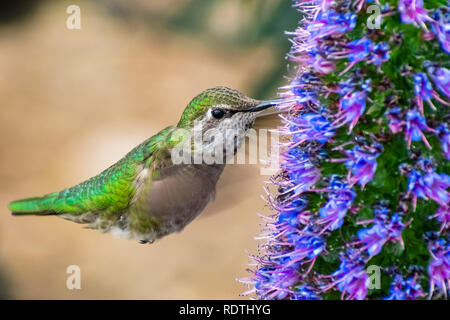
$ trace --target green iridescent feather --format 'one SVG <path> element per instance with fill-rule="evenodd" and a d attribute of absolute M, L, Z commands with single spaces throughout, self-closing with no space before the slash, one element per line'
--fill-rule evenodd
<path fill-rule="evenodd" d="M 68 213 L 74 215 L 79 215 L 89 212 L 96 213 L 103 217 L 114 216 L 120 215 L 129 205 L 136 191 L 134 182 L 139 172 L 139 168 L 149 164 L 146 160 L 150 157 L 157 147 L 160 142 L 165 140 L 171 128 L 168 127 L 156 135 L 148 139 L 131 151 L 119 161 L 98 175 L 77 185 L 59 192 L 48 194 L 42 197 L 36 197 L 19 200 L 10 203 L 9 208 L 15 215 L 39 215 Z"/>

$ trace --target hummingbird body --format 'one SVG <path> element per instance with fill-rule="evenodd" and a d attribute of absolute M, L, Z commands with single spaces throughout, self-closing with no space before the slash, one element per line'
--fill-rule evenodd
<path fill-rule="evenodd" d="M 68 189 L 38 197 L 24 199 L 10 203 L 9 208 L 14 215 L 57 215 L 65 219 L 84 224 L 89 228 L 97 229 L 103 232 L 112 232 L 123 237 L 144 242 L 152 242 L 170 233 L 180 231 L 197 216 L 215 196 L 215 186 L 224 168 L 226 160 L 233 156 L 245 137 L 245 133 L 252 126 L 257 115 L 262 110 L 275 104 L 270 101 L 264 103 L 250 98 L 235 90 L 224 87 L 217 87 L 203 92 L 192 100 L 185 109 L 178 124 L 164 129 L 135 148 L 116 163 L 98 175 Z M 184 143 L 191 144 L 184 135 L 178 135 L 181 129 L 190 134 L 199 129 L 203 132 L 211 128 L 223 134 L 223 141 L 213 138 L 202 141 L 202 151 L 223 147 L 224 155 L 224 162 L 212 163 L 186 163 L 174 164 L 172 160 L 172 150 Z M 193 149 L 193 156 L 199 151 Z"/>

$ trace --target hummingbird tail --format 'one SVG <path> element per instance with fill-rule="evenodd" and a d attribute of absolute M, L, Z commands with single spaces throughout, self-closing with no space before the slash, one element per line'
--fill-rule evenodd
<path fill-rule="evenodd" d="M 54 193 L 41 197 L 35 197 L 17 200 L 10 203 L 8 207 L 12 214 L 13 215 L 21 216 L 22 215 L 52 215 L 57 213 L 51 209 L 53 203 L 58 193 Z"/>

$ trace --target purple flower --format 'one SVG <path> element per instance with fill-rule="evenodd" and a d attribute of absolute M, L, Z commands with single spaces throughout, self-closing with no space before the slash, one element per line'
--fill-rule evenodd
<path fill-rule="evenodd" d="M 296 293 L 291 296 L 291 300 L 321 300 L 321 298 L 319 294 L 315 292 L 316 290 L 309 285 L 305 284 L 302 285 L 299 285 L 295 287 L 295 292 Z"/>
<path fill-rule="evenodd" d="M 349 132 L 351 132 L 357 123 L 359 119 L 365 110 L 366 104 L 367 93 L 363 91 L 356 91 L 346 95 L 340 99 L 339 103 L 339 107 L 340 111 L 337 116 L 335 123 L 338 123 L 342 121 L 345 123 L 349 123 Z"/>
<path fill-rule="evenodd" d="M 398 8 L 400 12 L 401 16 L 402 23 L 409 24 L 414 24 L 418 23 L 423 26 L 428 17 L 427 12 L 423 7 L 423 0 L 400 0 L 398 4 Z"/>
<path fill-rule="evenodd" d="M 385 300 L 416 300 L 424 296 L 421 285 L 417 281 L 416 277 L 411 277 L 406 280 L 399 274 L 394 275 L 394 280 L 391 284 L 391 287 L 389 291 L 389 296 L 382 299 Z"/>
<path fill-rule="evenodd" d="M 450 193 L 445 190 L 450 186 L 450 176 L 443 173 L 439 174 L 435 172 L 429 172 L 424 175 L 423 180 L 424 182 L 426 195 L 431 199 L 442 205 L 446 205 L 446 204 L 450 203 Z"/>
<path fill-rule="evenodd" d="M 330 138 L 334 136 L 335 131 L 331 124 L 323 115 L 310 113 L 306 113 L 290 121 L 289 131 L 288 134 L 293 134 L 292 140 L 295 144 L 293 145 L 295 146 L 302 143 L 306 141 L 317 141 L 323 144 L 327 142 Z"/>
<path fill-rule="evenodd" d="M 402 231 L 405 227 L 405 225 L 402 221 L 401 214 L 396 212 L 390 219 L 383 214 L 378 216 L 374 219 L 374 224 L 369 228 L 362 229 L 357 232 L 358 237 L 364 245 L 360 250 L 367 250 L 367 252 L 370 256 L 374 256 L 378 254 L 381 250 L 384 244 L 389 241 L 395 242 L 398 241 L 403 245 L 402 235 Z"/>
<path fill-rule="evenodd" d="M 404 121 L 402 121 L 402 111 L 400 107 L 394 107 L 396 108 L 389 109 L 385 114 L 388 118 L 388 126 L 392 133 L 396 134 L 397 133 L 401 132 L 404 125 Z"/>
<path fill-rule="evenodd" d="M 432 259 L 428 267 L 428 273 L 430 277 L 430 298 L 434 291 L 435 285 L 442 292 L 447 295 L 448 286 L 450 285 L 450 247 L 445 239 L 440 239 L 433 241 L 432 239 L 429 243 L 428 246 Z"/>
<path fill-rule="evenodd" d="M 440 98 L 439 94 L 433 89 L 430 81 L 425 73 L 419 73 L 414 76 L 414 88 L 416 96 L 417 101 L 422 114 L 424 114 L 423 105 L 423 100 L 427 101 L 433 110 L 436 110 L 436 108 L 431 101 L 431 98 L 433 98 L 445 105 L 449 105 L 447 102 Z"/>
<path fill-rule="evenodd" d="M 334 71 L 336 67 L 335 63 L 327 60 L 322 57 L 323 56 L 317 55 L 312 60 L 312 65 L 315 71 L 321 74 L 328 74 Z"/>
<path fill-rule="evenodd" d="M 431 64 L 427 61 L 424 65 L 426 66 L 428 74 L 433 81 L 435 85 L 443 94 L 449 98 L 450 98 L 450 70 L 443 67 L 436 67 Z M 443 103 L 447 105 L 449 104 L 445 103 Z"/>
<path fill-rule="evenodd" d="M 435 95 L 437 95 L 433 89 L 431 83 L 428 78 L 426 74 L 421 72 L 422 73 L 417 73 L 414 77 L 414 90 L 416 95 L 416 99 L 420 110 L 423 116 L 424 113 L 423 100 L 427 101 L 430 106 L 431 106 L 434 111 L 436 108 L 431 101 L 431 98 Z"/>
<path fill-rule="evenodd" d="M 412 141 L 417 141 L 422 140 L 429 149 L 431 149 L 431 147 L 423 132 L 424 131 L 434 132 L 434 130 L 427 126 L 425 119 L 420 113 L 415 110 L 409 110 L 406 115 L 405 128 L 405 137 L 407 141 L 408 149 L 410 146 Z"/>
<path fill-rule="evenodd" d="M 442 205 L 436 212 L 432 217 L 437 219 L 438 221 L 442 223 L 440 228 L 440 232 L 449 227 L 450 219 L 450 209 L 449 205 Z"/>
<path fill-rule="evenodd" d="M 424 175 L 417 171 L 413 169 L 409 174 L 408 185 L 408 193 L 413 193 L 413 207 L 415 211 L 416 206 L 417 198 L 431 199 L 442 205 L 447 205 L 450 200 L 450 194 L 446 190 L 450 185 L 450 176 L 443 174 L 439 174 L 435 172 L 428 172 Z"/>
<path fill-rule="evenodd" d="M 333 59 L 337 59 L 348 58 L 349 62 L 348 66 L 339 74 L 342 75 L 352 68 L 355 64 L 361 61 L 368 61 L 374 64 L 378 67 L 380 67 L 382 63 L 388 60 L 390 55 L 389 50 L 389 46 L 387 43 L 383 42 L 375 44 L 369 39 L 364 37 L 360 39 L 352 41 L 346 44 L 345 45 L 346 49 L 340 50 L 335 47 L 329 52 L 328 57 Z"/>
<path fill-rule="evenodd" d="M 420 72 L 422 73 L 417 73 L 414 77 L 414 86 L 415 94 L 419 96 L 421 99 L 425 100 L 429 100 L 432 96 L 433 89 L 431 83 L 426 75 L 427 74 Z"/>
<path fill-rule="evenodd" d="M 450 159 L 450 130 L 447 123 L 443 123 L 436 128 L 436 133 L 440 141 L 442 150 L 445 156 L 449 161 Z"/>
<path fill-rule="evenodd" d="M 302 104 L 309 102 L 317 103 L 317 91 L 315 88 L 320 82 L 319 78 L 318 78 L 312 73 L 304 73 L 301 77 L 294 79 L 288 87 L 291 91 L 294 96 L 297 103 Z"/>
<path fill-rule="evenodd" d="M 303 233 L 299 234 L 293 232 L 290 236 L 290 240 L 295 248 L 287 253 L 272 257 L 276 260 L 282 258 L 281 262 L 284 266 L 288 267 L 294 264 L 299 263 L 309 262 L 311 263 L 308 273 L 317 257 L 325 248 L 326 243 L 324 239 L 307 230 Z"/>
<path fill-rule="evenodd" d="M 323 38 L 331 35 L 338 34 L 342 34 L 353 30 L 356 25 L 356 20 L 357 18 L 355 14 L 350 12 L 343 14 L 338 13 L 332 10 L 327 11 L 319 13 L 315 21 L 310 22 L 306 28 L 306 29 L 310 34 L 310 40 L 314 40 L 319 38 Z"/>
<path fill-rule="evenodd" d="M 348 58 L 349 62 L 348 66 L 339 74 L 341 75 L 345 73 L 349 70 L 357 63 L 366 59 L 370 54 L 373 48 L 373 44 L 371 40 L 366 38 L 361 38 L 361 39 L 349 42 L 345 45 L 346 49 L 342 51 L 336 51 L 332 52 L 329 56 L 335 59 Z"/>
<path fill-rule="evenodd" d="M 349 300 L 353 299 L 362 300 L 366 297 L 369 278 L 365 270 L 365 261 L 359 253 L 353 249 L 349 249 L 346 253 L 341 255 L 341 262 L 338 270 L 335 271 L 332 275 L 334 280 L 331 284 L 324 288 L 324 292 L 330 289 L 334 286 L 337 286 L 337 289 L 342 292 L 341 299 L 345 299 Z M 346 293 L 348 297 L 345 297 Z"/>
<path fill-rule="evenodd" d="M 356 74 L 361 71 L 357 68 L 352 75 L 347 79 L 343 81 L 339 82 L 339 84 L 338 88 L 335 92 L 340 95 L 343 96 L 347 96 L 354 91 L 359 85 L 363 91 L 370 92 L 371 90 L 371 79 L 367 79 L 363 82 Z"/>
<path fill-rule="evenodd" d="M 264 266 L 253 271 L 251 270 L 247 270 L 253 273 L 253 278 L 248 279 L 238 279 L 243 283 L 249 285 L 253 285 L 252 289 L 246 292 L 242 293 L 242 295 L 247 295 L 255 293 L 262 299 L 272 300 L 273 299 L 284 299 L 297 293 L 289 289 L 301 280 L 300 274 L 293 268 L 288 268 L 280 269 L 276 268 L 274 264 L 269 261 L 256 258 L 253 258 L 264 265 Z"/>
<path fill-rule="evenodd" d="M 292 193 L 290 198 L 294 198 L 304 192 L 308 191 L 319 179 L 321 175 L 319 170 L 311 162 L 309 154 L 304 152 L 299 149 L 291 149 L 283 155 L 284 162 L 281 167 L 286 170 L 290 178 L 290 180 L 286 183 L 293 186 L 285 189 L 282 194 Z"/>
<path fill-rule="evenodd" d="M 355 146 L 352 150 L 348 150 L 342 149 L 342 152 L 348 157 L 341 159 L 332 159 L 331 162 L 340 162 L 345 161 L 345 165 L 350 169 L 348 179 L 351 185 L 357 183 L 363 187 L 370 181 L 371 181 L 375 173 L 377 166 L 376 160 L 383 150 L 382 144 L 376 143 L 371 147 L 366 146 L 365 148 L 359 146 Z M 351 171 L 352 176 L 349 175 Z"/>
<path fill-rule="evenodd" d="M 345 183 L 341 181 L 343 180 L 338 176 L 333 175 L 330 179 L 330 183 L 328 196 L 328 200 L 324 206 L 319 209 L 319 214 L 321 218 L 316 222 L 319 224 L 326 224 L 321 233 L 327 230 L 335 230 L 339 228 L 343 223 L 347 212 L 351 207 L 356 196 L 354 190 Z"/>
<path fill-rule="evenodd" d="M 440 8 L 433 13 L 431 17 L 435 22 L 431 23 L 433 33 L 437 36 L 437 38 L 440 43 L 442 48 L 446 53 L 450 53 L 450 16 L 448 8 Z"/>
<path fill-rule="evenodd" d="M 390 54 L 389 49 L 390 49 L 388 44 L 384 42 L 383 42 L 376 44 L 373 48 L 373 49 L 370 61 L 374 64 L 379 68 L 380 68 L 383 63 L 389 60 Z"/>
<path fill-rule="evenodd" d="M 279 201 L 270 203 L 273 208 L 280 213 L 278 219 L 278 223 L 274 224 L 277 228 L 276 233 L 284 231 L 286 229 L 282 226 L 291 227 L 296 227 L 300 225 L 304 225 L 308 224 L 311 217 L 311 213 L 304 210 L 307 205 L 307 202 L 301 198 L 298 198 L 293 201 L 285 201 L 280 203 Z"/>

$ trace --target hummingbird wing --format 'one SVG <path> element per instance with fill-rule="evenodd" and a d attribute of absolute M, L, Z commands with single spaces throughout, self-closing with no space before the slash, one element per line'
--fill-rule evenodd
<path fill-rule="evenodd" d="M 214 205 L 208 207 L 201 218 L 214 214 L 219 214 L 225 211 L 234 209 L 249 198 L 247 192 L 236 192 L 238 189 L 247 190 L 243 185 L 251 186 L 252 185 L 261 185 L 260 170 L 266 164 L 260 163 L 256 165 L 250 165 L 228 166 L 217 185 L 217 192 L 219 196 L 214 203 Z M 258 115 L 253 127 L 258 133 L 260 129 L 273 130 L 282 125 L 281 117 L 279 117 L 280 111 L 276 109 L 267 109 Z M 272 145 L 272 141 L 273 135 L 268 132 L 267 147 L 267 155 L 263 156 L 268 158 Z M 249 149 L 244 146 L 240 147 L 245 149 L 245 159 L 249 159 Z M 261 159 L 262 154 L 258 154 L 258 160 L 268 160 L 266 159 Z"/>
<path fill-rule="evenodd" d="M 156 135 L 148 139 L 131 151 L 119 161 L 98 175 L 70 188 L 40 197 L 36 197 L 19 200 L 10 203 L 9 208 L 14 215 L 46 215 L 51 214 L 62 215 L 62 217 L 82 223 L 87 223 L 92 222 L 98 218 L 110 218 L 111 220 L 118 219 L 120 215 L 129 205 L 136 191 L 136 187 L 134 183 L 140 172 L 144 169 L 145 163 L 172 129 L 168 127 Z"/>
<path fill-rule="evenodd" d="M 142 182 L 138 184 L 138 188 L 132 201 L 126 217 L 128 223 L 123 227 L 128 233 L 125 237 L 143 240 L 152 241 L 170 233 L 180 231 L 199 214 L 200 214 L 208 203 L 214 199 L 216 184 L 225 165 L 184 164 L 173 165 L 168 157 L 163 161 L 150 161 L 151 165 L 142 172 Z"/>

